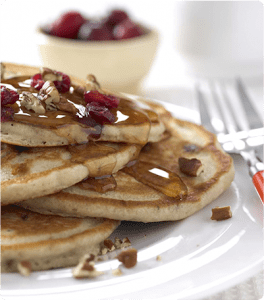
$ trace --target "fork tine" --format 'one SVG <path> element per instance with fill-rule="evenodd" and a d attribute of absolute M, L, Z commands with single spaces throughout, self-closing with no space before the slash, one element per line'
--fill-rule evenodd
<path fill-rule="evenodd" d="M 228 94 L 227 94 L 225 86 L 219 83 L 217 85 L 215 82 L 215 90 L 216 88 L 215 99 L 217 104 L 221 112 L 222 116 L 222 120 L 225 126 L 228 133 L 232 134 L 238 131 L 238 124 L 237 124 L 235 115 L 233 111 L 233 109 L 230 104 L 230 100 Z"/>
<path fill-rule="evenodd" d="M 253 106 L 250 100 L 246 90 L 245 86 L 242 81 L 241 78 L 237 78 L 236 80 L 236 84 L 238 95 L 239 95 L 241 100 L 241 104 L 243 105 L 245 110 L 247 113 L 247 117 L 249 124 L 250 129 L 259 128 L 263 127 L 263 123 L 260 117 Z"/>
<path fill-rule="evenodd" d="M 204 96 L 200 89 L 200 87 L 197 83 L 196 88 L 195 86 L 198 101 L 200 116 L 201 120 L 201 124 L 208 130 L 212 132 L 216 132 L 215 131 L 211 123 L 211 118 L 209 114 Z"/>

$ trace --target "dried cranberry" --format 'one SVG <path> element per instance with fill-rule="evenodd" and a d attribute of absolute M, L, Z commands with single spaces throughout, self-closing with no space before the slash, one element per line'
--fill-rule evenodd
<path fill-rule="evenodd" d="M 89 104 L 90 103 L 95 102 L 100 105 L 106 107 L 110 109 L 113 108 L 117 108 L 119 104 L 120 99 L 116 97 L 111 95 L 107 95 L 100 93 L 97 91 L 89 91 L 84 94 L 84 98 L 85 102 Z"/>
<path fill-rule="evenodd" d="M 65 93 L 69 91 L 71 83 L 69 76 L 61 72 L 54 71 L 56 72 L 54 73 L 61 75 L 62 77 L 62 81 L 54 81 L 54 84 L 57 89 L 60 93 Z"/>
<path fill-rule="evenodd" d="M 114 38 L 118 40 L 125 39 L 133 38 L 139 36 L 143 35 L 144 33 L 143 29 L 140 26 L 133 22 L 129 19 L 126 19 L 120 23 L 116 26 L 115 27 L 113 31 Z"/>
<path fill-rule="evenodd" d="M 58 91 L 62 93 L 68 92 L 70 88 L 71 82 L 69 76 L 61 72 L 55 71 L 54 72 L 54 73 L 62 76 L 62 81 L 54 81 L 54 84 Z M 45 80 L 43 80 L 41 72 L 37 74 L 35 74 L 31 79 L 31 86 L 38 90 L 40 90 L 44 84 L 45 82 Z"/>
<path fill-rule="evenodd" d="M 39 73 L 37 74 L 36 74 L 32 77 L 31 78 L 31 86 L 38 90 L 40 90 L 44 84 L 46 82 L 42 79 L 42 75 Z"/>
<path fill-rule="evenodd" d="M 116 9 L 116 10 L 111 11 L 111 13 L 109 15 L 106 20 L 106 24 L 111 28 L 112 26 L 112 28 L 123 21 L 129 18 L 127 13 L 125 11 Z"/>
<path fill-rule="evenodd" d="M 90 116 L 98 123 L 101 124 L 110 123 L 114 123 L 115 121 L 115 117 L 110 111 L 107 107 L 103 107 L 94 102 L 87 104 L 86 108 L 89 115 Z"/>
<path fill-rule="evenodd" d="M 104 22 L 101 21 L 97 22 L 90 22 L 88 21 L 82 25 L 79 31 L 78 35 L 78 39 L 85 40 L 93 41 L 108 40 L 112 40 L 114 39 L 112 34 L 111 32 Z"/>
<path fill-rule="evenodd" d="M 78 32 L 81 26 L 85 21 L 85 19 L 80 13 L 75 11 L 71 11 L 63 14 L 56 20 L 51 24 L 50 33 L 49 31 L 50 34 L 58 37 L 62 37 L 66 38 L 73 39 L 77 38 Z"/>
<path fill-rule="evenodd" d="M 1 107 L 1 122 L 5 122 L 14 120 L 13 119 L 14 111 L 11 107 L 7 107 L 3 106 L 5 107 Z"/>
<path fill-rule="evenodd" d="M 1 106 L 9 104 L 14 104 L 18 99 L 19 101 L 19 95 L 16 91 L 9 89 L 2 85 L 1 86 Z"/>

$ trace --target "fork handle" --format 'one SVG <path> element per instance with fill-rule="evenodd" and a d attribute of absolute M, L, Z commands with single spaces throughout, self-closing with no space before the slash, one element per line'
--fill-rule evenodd
<path fill-rule="evenodd" d="M 259 171 L 255 174 L 254 174 L 252 178 L 253 182 L 254 185 L 264 205 L 264 198 L 263 200 L 264 196 L 264 171 L 262 170 L 263 171 Z"/>

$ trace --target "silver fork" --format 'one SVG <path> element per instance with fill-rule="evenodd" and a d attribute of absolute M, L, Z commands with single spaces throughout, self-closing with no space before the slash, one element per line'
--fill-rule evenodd
<path fill-rule="evenodd" d="M 264 144 L 264 130 L 263 123 L 256 111 L 250 100 L 245 86 L 240 78 L 237 78 L 235 84 L 230 88 L 225 84 L 217 82 L 206 82 L 206 84 L 199 83 L 196 87 L 197 97 L 198 99 L 201 122 L 208 130 L 216 134 L 219 141 L 226 152 L 240 154 L 246 162 L 249 168 L 249 173 L 252 178 L 253 183 L 263 203 L 264 193 L 263 189 L 264 181 L 264 164 L 256 154 L 256 149 Z"/>

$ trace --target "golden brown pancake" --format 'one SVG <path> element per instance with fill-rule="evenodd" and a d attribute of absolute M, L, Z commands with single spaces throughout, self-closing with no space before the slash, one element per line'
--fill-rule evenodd
<path fill-rule="evenodd" d="M 100 245 L 116 228 L 119 224 L 119 221 L 95 218 L 65 218 L 58 216 L 49 216 L 37 213 L 12 205 L 2 207 L 1 217 L 2 215 L 1 226 L 1 260 L 2 264 L 1 269 L 2 272 L 18 272 L 17 265 L 21 262 L 28 262 L 32 265 L 32 270 L 44 270 L 54 268 L 67 267 L 76 265 L 81 257 L 85 254 L 92 254 L 97 255 L 100 249 Z"/>
<path fill-rule="evenodd" d="M 115 181 L 108 179 L 98 179 L 97 183 L 93 181 L 84 181 L 55 194 L 40 198 L 24 201 L 23 206 L 36 211 L 40 210 L 46 213 L 74 216 L 82 216 L 105 217 L 120 220 L 128 220 L 146 222 L 151 222 L 182 219 L 188 217 L 214 200 L 229 187 L 234 177 L 234 168 L 232 158 L 223 151 L 217 140 L 215 135 L 207 131 L 201 126 L 169 117 L 166 124 L 170 133 L 167 138 L 157 143 L 149 143 L 143 148 L 135 165 L 125 168 L 113 175 Z M 180 157 L 191 159 L 196 157 L 202 164 L 204 171 L 195 178 L 181 172 L 178 161 Z M 167 181 L 168 173 L 171 180 Z"/>
<path fill-rule="evenodd" d="M 138 156 L 141 146 L 134 144 L 128 144 L 99 142 L 95 143 L 91 142 L 83 145 L 42 148 L 28 148 L 15 146 L 2 143 L 1 146 L 1 204 L 5 205 L 53 193 L 70 186 L 82 180 L 88 176 L 95 177 L 114 173 L 125 166 L 129 161 L 133 160 Z"/>
<path fill-rule="evenodd" d="M 127 97 L 121 96 L 119 105 L 117 109 L 110 109 L 116 119 L 114 123 L 110 124 L 98 125 L 90 126 L 85 123 L 85 118 L 78 118 L 85 109 L 86 104 L 79 90 L 85 86 L 85 81 L 72 77 L 71 78 L 72 83 L 70 92 L 60 94 L 69 100 L 75 106 L 76 112 L 60 111 L 62 110 L 50 111 L 46 110 L 45 113 L 36 113 L 32 109 L 28 109 L 21 105 L 21 99 L 11 106 L 15 110 L 14 120 L 3 122 L 1 128 L 1 141 L 10 144 L 28 147 L 43 147 L 85 143 L 90 140 L 117 142 L 137 143 L 143 145 L 149 141 L 154 142 L 160 140 L 165 129 L 157 114 L 153 112 L 147 107 L 141 108 L 133 101 Z M 6 70 L 4 79 L 1 82 L 7 87 L 15 90 L 21 95 L 22 91 L 37 94 L 38 90 L 30 86 L 31 77 L 40 72 L 38 68 L 15 64 L 5 63 Z"/>

